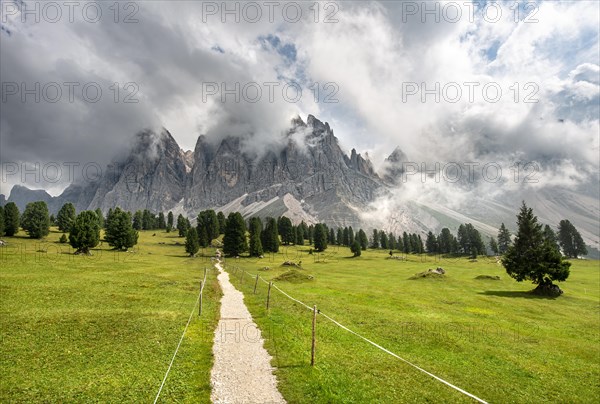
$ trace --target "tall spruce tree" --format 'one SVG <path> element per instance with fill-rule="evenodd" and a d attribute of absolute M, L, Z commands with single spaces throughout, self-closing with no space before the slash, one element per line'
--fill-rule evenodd
<path fill-rule="evenodd" d="M 358 240 L 360 244 L 362 250 L 366 250 L 368 246 L 368 239 L 366 234 L 363 229 L 359 229 L 359 231 L 357 237 Z"/>
<path fill-rule="evenodd" d="M 109 245 L 118 250 L 126 250 L 136 245 L 137 243 L 139 234 L 136 230 L 132 228 L 132 219 L 130 213 L 123 211 L 117 207 L 107 215 L 106 223 L 105 238 Z"/>
<path fill-rule="evenodd" d="M 314 245 L 316 251 L 321 252 L 327 249 L 327 231 L 323 224 L 319 223 L 314 227 Z"/>
<path fill-rule="evenodd" d="M 14 202 L 8 202 L 4 207 L 4 230 L 6 236 L 13 236 L 18 233 L 19 229 L 20 221 L 20 214 L 19 210 L 17 206 Z"/>
<path fill-rule="evenodd" d="M 164 214 L 161 210 L 161 212 L 159 212 L 157 222 L 157 228 L 162 230 L 165 229 L 166 229 L 166 223 Z"/>
<path fill-rule="evenodd" d="M 505 226 L 503 222 L 500 227 L 498 232 L 497 239 L 498 244 L 499 254 L 504 254 L 508 249 L 508 248 L 511 244 L 511 234 L 507 228 Z"/>
<path fill-rule="evenodd" d="M 28 234 L 30 238 L 40 239 L 49 234 L 49 229 L 50 225 L 49 214 L 46 202 L 42 201 L 35 202 L 32 202 L 27 204 L 21 220 L 21 226 Z"/>
<path fill-rule="evenodd" d="M 219 221 L 217 215 L 214 210 L 206 210 L 201 212 L 200 212 L 197 218 L 197 224 L 198 228 L 203 227 L 205 228 L 206 234 L 210 242 L 218 237 L 220 233 L 219 225 Z"/>
<path fill-rule="evenodd" d="M 360 243 L 358 239 L 354 240 L 350 248 L 352 253 L 353 253 L 353 257 L 357 257 L 361 256 L 361 251 L 362 249 Z"/>
<path fill-rule="evenodd" d="M 379 233 L 379 243 L 381 248 L 383 249 L 387 249 L 388 247 L 388 240 L 387 235 L 382 229 Z"/>
<path fill-rule="evenodd" d="M 166 229 L 168 233 L 169 232 L 172 231 L 174 224 L 174 216 L 172 211 L 169 211 L 167 217 L 167 225 Z"/>
<path fill-rule="evenodd" d="M 94 211 L 83 211 L 77 216 L 70 229 L 69 240 L 70 245 L 75 249 L 76 249 L 76 253 L 90 254 L 90 249 L 95 247 L 99 244 L 100 238 L 100 226 L 97 213 Z"/>
<path fill-rule="evenodd" d="M 223 252 L 230 257 L 240 256 L 239 255 L 248 250 L 248 246 L 246 238 L 246 229 L 245 222 L 242 216 L 239 212 L 233 212 L 228 215 L 225 230 L 223 241 Z"/>
<path fill-rule="evenodd" d="M 340 246 L 343 245 L 343 232 L 342 228 L 338 228 L 337 230 L 336 239 L 336 243 L 334 243 Z"/>
<path fill-rule="evenodd" d="M 142 230 L 143 228 L 143 213 L 141 210 L 137 210 L 134 214 L 132 227 L 136 230 Z"/>
<path fill-rule="evenodd" d="M 198 234 L 196 228 L 193 227 L 188 230 L 186 234 L 185 246 L 185 250 L 192 258 L 199 252 L 200 246 Z"/>
<path fill-rule="evenodd" d="M 226 218 L 223 212 L 219 211 L 217 214 L 217 220 L 219 224 L 219 232 L 220 234 L 224 234 L 225 227 L 226 223 Z"/>
<path fill-rule="evenodd" d="M 259 257 L 263 255 L 263 248 L 261 238 L 261 233 L 263 229 L 262 222 L 259 217 L 252 217 L 249 222 L 249 250 L 250 256 L 255 257 Z"/>
<path fill-rule="evenodd" d="M 209 246 L 210 242 L 209 238 L 207 234 L 206 227 L 202 225 L 200 225 L 195 228 L 199 244 L 200 247 L 205 248 Z"/>
<path fill-rule="evenodd" d="M 68 202 L 62 206 L 57 215 L 56 220 L 57 225 L 59 230 L 63 232 L 69 232 L 72 225 L 76 217 L 76 213 L 75 208 L 73 204 Z"/>
<path fill-rule="evenodd" d="M 303 246 L 304 244 L 304 234 L 303 229 L 299 224 L 296 229 L 296 244 L 300 246 Z M 333 228 L 331 231 L 332 235 L 333 233 Z"/>
<path fill-rule="evenodd" d="M 282 243 L 288 245 L 295 241 L 295 236 L 293 226 L 291 220 L 285 216 L 280 216 L 278 223 L 278 228 Z"/>
<path fill-rule="evenodd" d="M 564 281 L 568 278 L 570 271 L 570 263 L 562 260 L 560 253 L 544 238 L 542 228 L 532 210 L 523 203 L 517 218 L 518 231 L 513 244 L 509 247 L 504 256 L 502 262 L 508 274 L 519 282 L 529 280 L 538 285 L 535 291 L 540 294 L 558 295 L 563 292 L 552 281 Z"/>
<path fill-rule="evenodd" d="M 380 244 L 379 239 L 379 232 L 377 229 L 373 229 L 373 231 L 371 241 L 371 248 L 375 249 L 379 248 Z"/>
<path fill-rule="evenodd" d="M 439 252 L 438 247 L 437 239 L 434 234 L 430 231 L 429 231 L 427 235 L 426 242 L 426 249 L 429 254 L 434 254 Z"/>
<path fill-rule="evenodd" d="M 559 229 L 557 238 L 564 255 L 570 258 L 575 258 L 588 254 L 587 248 L 580 234 L 572 223 L 568 220 L 561 220 L 559 224 Z"/>
<path fill-rule="evenodd" d="M 179 236 L 180 237 L 185 237 L 188 228 L 186 220 L 182 214 L 179 214 L 177 220 L 177 228 Z"/>
<path fill-rule="evenodd" d="M 267 217 L 265 220 L 265 226 L 261 234 L 261 241 L 263 249 L 266 252 L 277 253 L 279 250 L 279 234 L 277 226 L 277 221 L 271 217 Z"/>

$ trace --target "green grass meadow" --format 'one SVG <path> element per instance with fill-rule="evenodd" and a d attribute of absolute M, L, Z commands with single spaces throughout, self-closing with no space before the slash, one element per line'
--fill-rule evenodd
<path fill-rule="evenodd" d="M 22 231 L 15 237 L 3 238 L 10 245 L 0 248 L 0 402 L 153 402 L 197 298 L 205 267 L 211 268 L 211 261 L 200 257 L 192 259 L 185 255 L 182 239 L 171 233 L 148 231 L 140 232 L 139 243 L 133 252 L 114 252 L 105 244 L 92 251 L 93 256 L 74 256 L 69 245 L 57 243 L 61 233 L 54 231 L 42 241 L 27 239 Z M 218 321 L 220 293 L 214 270 L 208 271 L 207 282 L 204 292 L 202 317 L 194 315 L 164 387 L 159 402 L 210 402 L 210 370 L 212 366 L 212 334 Z"/>
<path fill-rule="evenodd" d="M 240 259 L 226 261 L 233 283 L 245 293 L 245 301 L 266 338 L 266 346 L 272 356 L 281 392 L 290 403 L 439 402 L 474 402 L 467 397 L 318 316 L 316 367 L 310 368 L 312 312 L 273 289 L 268 313 L 265 307 L 268 286 L 259 280 L 257 295 L 253 293 L 254 282 L 248 274 L 241 283 L 239 268 L 270 281 L 290 269 L 280 265 L 284 260 L 303 261 L 301 273 L 313 276 L 312 280 L 295 279 L 275 283 L 285 292 L 311 306 L 316 304 L 318 309 L 346 326 L 416 365 L 489 402 L 533 403 L 538 402 L 593 403 L 600 395 L 600 270 L 598 261 L 573 260 L 570 279 L 560 285 L 566 293 L 555 299 L 537 297 L 527 292 L 534 287 L 529 283 L 519 283 L 508 277 L 495 258 L 481 257 L 476 263 L 465 259 L 424 256 L 409 256 L 407 261 L 390 260 L 386 251 L 367 251 L 359 258 L 350 258 L 350 249 L 333 247 L 321 255 L 308 255 L 308 247 L 288 247 L 278 254 L 262 259 Z M 424 278 L 408 279 L 415 274 L 440 265 L 448 272 L 443 279 Z M 478 275 L 500 276 L 501 280 L 478 280 Z"/>
<path fill-rule="evenodd" d="M 534 402 L 592 403 L 600 396 L 600 270 L 598 261 L 574 260 L 569 280 L 560 285 L 566 293 L 555 299 L 538 297 L 528 293 L 534 285 L 512 281 L 494 258 L 481 257 L 476 263 L 463 258 L 408 256 L 406 261 L 389 259 L 386 251 L 367 251 L 355 259 L 347 248 L 331 246 L 326 253 L 309 255 L 309 247 L 282 247 L 280 253 L 260 259 L 245 258 L 224 260 L 233 284 L 244 292 L 246 303 L 262 331 L 278 377 L 280 390 L 289 403 L 470 402 L 474 401 L 318 316 L 316 366 L 310 366 L 312 312 L 272 288 L 270 310 L 265 309 L 268 285 L 260 281 L 254 295 L 255 279 L 240 269 L 269 281 L 288 271 L 283 261 L 303 262 L 299 275 L 275 283 L 279 288 L 393 352 L 416 365 L 489 402 L 529 403 Z M 204 257 L 187 258 L 182 239 L 171 233 L 144 230 L 133 253 L 114 252 L 105 244 L 96 248 L 91 257 L 75 256 L 67 244 L 58 244 L 60 233 L 53 231 L 44 241 L 30 240 L 22 233 L 5 239 L 10 245 L 0 248 L 0 366 L 0 402 L 153 402 L 198 294 L 199 283 L 214 251 L 204 251 Z M 204 294 L 202 318 L 194 315 L 162 393 L 160 402 L 210 402 L 213 333 L 219 317 L 220 292 L 215 271 L 210 269 Z M 414 274 L 440 266 L 448 272 L 442 279 L 428 278 L 410 279 Z M 500 276 L 500 280 L 475 280 L 478 275 Z"/>

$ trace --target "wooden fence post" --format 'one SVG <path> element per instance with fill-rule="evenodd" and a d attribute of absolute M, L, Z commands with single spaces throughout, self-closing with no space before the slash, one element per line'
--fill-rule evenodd
<path fill-rule="evenodd" d="M 201 280 L 200 285 L 199 305 L 199 309 L 198 316 L 201 316 L 202 312 L 202 295 L 203 287 L 203 283 Z"/>
<path fill-rule="evenodd" d="M 257 273 L 254 287 L 254 289 L 253 293 L 256 294 L 257 287 L 259 278 L 259 276 Z"/>
<path fill-rule="evenodd" d="M 267 311 L 269 309 L 270 301 L 270 296 L 271 292 L 272 282 L 270 282 L 269 285 L 267 298 L 266 307 Z"/>
<path fill-rule="evenodd" d="M 312 337 L 311 358 L 311 366 L 314 366 L 315 362 L 316 344 L 316 325 L 317 311 L 317 307 L 315 304 L 313 307 L 312 329 Z"/>

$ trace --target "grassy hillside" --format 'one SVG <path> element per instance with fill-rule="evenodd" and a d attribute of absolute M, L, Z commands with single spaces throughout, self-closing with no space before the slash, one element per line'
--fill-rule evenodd
<path fill-rule="evenodd" d="M 114 252 L 105 244 L 94 250 L 92 257 L 74 256 L 68 244 L 58 244 L 60 233 L 53 232 L 42 242 L 25 238 L 24 232 L 5 239 L 10 245 L 0 248 L 0 365 L 2 372 L 0 379 L 0 402 L 152 402 L 157 392 L 198 295 L 199 284 L 206 266 L 210 268 L 210 261 L 200 258 L 191 259 L 185 255 L 182 239 L 171 233 L 149 231 L 140 233 L 140 241 L 134 252 Z M 194 316 L 161 395 L 161 402 L 183 401 L 208 402 L 210 395 L 210 369 L 212 365 L 212 334 L 218 319 L 218 304 L 220 293 L 214 270 L 209 272 L 204 298 L 203 317 Z"/>
<path fill-rule="evenodd" d="M 283 276 L 277 284 L 281 289 L 310 306 L 316 304 L 322 312 L 402 357 L 483 399 L 492 402 L 594 402 L 600 394 L 600 370 L 599 309 L 600 285 L 598 261 L 573 261 L 570 279 L 560 285 L 566 293 L 557 299 L 540 298 L 527 293 L 534 286 L 512 280 L 494 259 L 481 258 L 476 262 L 460 259 L 409 256 L 407 261 L 389 260 L 385 251 L 368 251 L 358 258 L 349 258 L 351 254 L 347 248 L 333 248 L 321 256 L 307 254 L 308 248 L 291 247 L 263 260 L 250 259 L 228 260 L 227 269 L 242 268 L 269 281 L 291 269 L 279 265 L 285 260 L 303 261 L 301 274 L 313 276 Z M 273 356 L 282 393 L 289 402 L 470 402 L 468 398 L 334 325 L 320 315 L 317 320 L 317 364 L 310 368 L 311 324 L 312 313 L 273 289 L 269 313 L 265 309 L 267 285 L 260 280 L 257 295 L 253 294 L 254 281 L 247 275 L 241 284 L 238 270 L 231 280 L 247 295 L 245 300 L 267 338 L 267 348 Z M 431 278 L 409 279 L 413 274 L 442 266 L 448 273 L 441 279 Z M 501 280 L 475 279 L 479 275 L 499 276 Z"/>

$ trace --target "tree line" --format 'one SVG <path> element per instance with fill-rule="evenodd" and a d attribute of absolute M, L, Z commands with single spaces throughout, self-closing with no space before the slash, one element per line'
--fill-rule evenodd
<path fill-rule="evenodd" d="M 295 226 L 287 216 L 264 218 L 252 217 L 246 222 L 239 212 L 232 212 L 226 218 L 223 212 L 204 210 L 197 215 L 195 226 L 180 213 L 175 221 L 173 212 L 155 214 L 148 209 L 139 210 L 132 214 L 119 208 L 109 209 L 105 219 L 101 209 L 76 213 L 73 203 L 65 203 L 55 217 L 49 214 L 45 201 L 28 203 L 22 215 L 15 203 L 11 202 L 0 208 L 0 236 L 14 236 L 22 227 L 30 237 L 38 239 L 48 236 L 50 226 L 55 225 L 64 233 L 61 242 L 69 242 L 78 252 L 87 253 L 100 242 L 100 228 L 105 230 L 105 241 L 116 249 L 127 249 L 137 245 L 138 230 L 163 230 L 170 232 L 176 229 L 180 237 L 186 237 L 186 251 L 194 256 L 200 248 L 208 246 L 222 234 L 224 254 L 235 256 L 245 253 L 255 257 L 268 253 L 277 253 L 281 245 L 312 245 L 315 251 L 322 252 L 330 245 L 349 247 L 355 257 L 368 248 L 400 251 L 405 254 L 416 253 L 454 254 L 475 256 L 486 254 L 486 246 L 479 231 L 470 223 L 460 225 L 455 236 L 448 228 L 443 228 L 438 235 L 428 231 L 424 243 L 420 234 L 403 232 L 401 236 L 375 228 L 369 238 L 362 228 L 355 232 L 351 226 L 334 229 L 322 223 L 308 225 L 303 221 Z M 541 226 L 543 239 L 568 258 L 576 258 L 587 254 L 587 249 L 580 234 L 572 223 L 567 219 L 561 220 L 555 232 L 549 225 Z M 512 235 L 502 222 L 496 238 L 490 237 L 487 248 L 496 255 L 504 255 L 512 244 Z"/>

